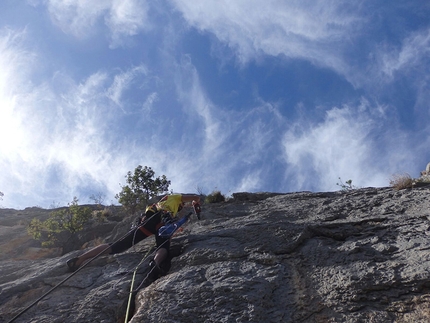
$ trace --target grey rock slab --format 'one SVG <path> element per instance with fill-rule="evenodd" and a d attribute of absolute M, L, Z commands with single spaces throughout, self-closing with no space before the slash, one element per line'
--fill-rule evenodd
<path fill-rule="evenodd" d="M 430 322 L 430 187 L 418 187 L 410 190 L 396 191 L 390 188 L 366 188 L 348 191 L 329 192 L 267 193 L 237 193 L 227 202 L 202 205 L 202 220 L 191 219 L 178 234 L 173 237 L 172 243 L 182 245 L 185 249 L 180 256 L 173 258 L 169 272 L 147 287 L 139 290 L 133 300 L 134 310 L 131 322 L 357 322 Z M 123 322 L 130 292 L 131 274 L 155 242 L 150 238 L 121 254 L 100 257 L 62 284 L 16 320 L 17 322 Z M 19 260 L 9 259 L 0 263 L 0 322 L 6 322 L 69 275 L 64 261 L 83 251 L 75 251 L 64 256 L 35 260 Z M 149 258 L 138 268 L 136 279 L 137 284 L 144 280 Z M 128 223 L 124 221 L 114 228 L 110 236 L 118 236 L 127 230 Z"/>

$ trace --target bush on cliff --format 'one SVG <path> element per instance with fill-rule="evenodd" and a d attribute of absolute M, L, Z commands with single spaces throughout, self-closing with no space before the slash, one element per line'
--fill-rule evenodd
<path fill-rule="evenodd" d="M 205 199 L 205 203 L 215 203 L 224 202 L 225 200 L 225 196 L 219 191 L 213 191 L 212 193 L 208 195 Z"/>
<path fill-rule="evenodd" d="M 78 200 L 75 196 L 72 201 L 67 208 L 66 208 L 51 212 L 48 219 L 44 221 L 34 218 L 30 223 L 27 229 L 28 234 L 34 238 L 34 239 L 42 241 L 42 247 L 61 247 L 63 250 L 63 254 L 75 249 L 75 243 L 78 239 L 77 235 L 79 231 L 83 230 L 85 225 L 92 217 L 92 210 L 87 207 L 82 207 L 78 205 Z"/>

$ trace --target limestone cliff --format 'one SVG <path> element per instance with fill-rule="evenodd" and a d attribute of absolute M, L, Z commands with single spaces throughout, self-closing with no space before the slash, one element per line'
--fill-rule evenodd
<path fill-rule="evenodd" d="M 238 193 L 228 202 L 203 205 L 202 220 L 193 219 L 173 239 L 172 244 L 184 246 L 183 254 L 174 258 L 169 272 L 148 287 L 140 289 L 135 298 L 135 308 L 131 322 L 398 322 L 430 322 L 430 316 L 430 198 L 428 186 L 395 192 L 392 188 L 368 188 L 346 191 L 319 193 L 306 192 L 286 194 L 262 193 L 254 194 Z M 67 280 L 13 322 L 123 322 L 130 288 L 131 273 L 154 243 L 152 237 L 122 254 L 100 257 Z M 7 322 L 42 295 L 68 277 L 65 260 L 83 251 L 77 251 L 64 256 L 39 260 L 2 260 L 0 271 L 0 322 Z M 135 281 L 140 282 L 145 274 L 147 259 L 139 268 Z"/>

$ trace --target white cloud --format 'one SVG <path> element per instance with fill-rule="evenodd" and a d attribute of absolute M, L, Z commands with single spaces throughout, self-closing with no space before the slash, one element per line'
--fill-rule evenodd
<path fill-rule="evenodd" d="M 364 100 L 358 108 L 351 107 L 335 108 L 328 111 L 324 121 L 317 124 L 311 123 L 306 126 L 303 120 L 297 121 L 286 133 L 283 140 L 287 172 L 286 177 L 292 186 L 299 190 L 304 189 L 333 190 L 340 188 L 335 186 L 340 176 L 345 181 L 352 178 L 354 185 L 363 186 L 388 186 L 388 176 L 393 173 L 393 167 L 410 167 L 413 162 L 405 158 L 412 147 L 408 147 L 407 140 L 396 130 L 396 126 L 393 121 L 389 134 L 383 133 L 378 136 L 373 135 L 381 128 L 386 129 L 382 124 L 386 121 L 383 116 L 374 114 L 374 110 L 380 113 L 380 109 L 370 110 L 373 108 Z"/>
<path fill-rule="evenodd" d="M 430 111 L 428 103 L 430 98 L 429 90 L 430 84 L 430 71 L 429 67 L 430 59 L 430 29 L 426 28 L 409 34 L 402 42 L 399 46 L 391 46 L 387 45 L 383 46 L 376 51 L 376 59 L 378 62 L 378 67 L 376 70 L 380 80 L 382 80 L 386 83 L 401 80 L 403 88 L 414 91 L 414 104 L 403 108 L 409 109 L 411 114 L 416 114 L 417 119 L 420 124 L 423 138 L 429 132 L 422 129 L 428 127 L 425 121 L 430 115 Z"/>
<path fill-rule="evenodd" d="M 124 114 L 113 106 L 113 102 L 108 94 L 114 93 L 115 103 L 121 105 L 121 94 L 133 82 L 133 78 L 144 71 L 143 67 L 134 67 L 116 75 L 99 72 L 92 74 L 81 82 L 75 83 L 69 76 L 59 72 L 55 73 L 52 79 L 40 84 L 34 84 L 30 82 L 33 69 L 41 64 L 37 55 L 24 47 L 26 37 L 25 33 L 2 29 L 0 36 L 0 107 L 0 175 L 1 191 L 5 193 L 3 203 L 12 207 L 39 205 L 46 206 L 54 200 L 66 205 L 75 195 L 79 197 L 83 190 L 97 187 L 101 191 L 106 191 L 110 199 L 119 191 L 119 185 L 127 171 L 139 164 L 146 152 L 142 150 L 129 151 L 125 154 L 118 152 L 129 144 L 126 139 L 115 138 L 115 125 Z"/>
<path fill-rule="evenodd" d="M 140 31 L 150 28 L 148 13 L 149 8 L 146 1 L 138 0 L 113 0 L 111 8 L 108 15 L 105 20 L 107 25 L 112 33 L 112 47 L 115 47 L 121 44 L 123 36 L 132 36 L 137 35 Z"/>
<path fill-rule="evenodd" d="M 113 76 L 99 72 L 91 75 L 84 81 L 71 87 L 67 92 L 62 94 L 61 98 L 57 98 L 56 109 L 66 116 L 59 122 L 51 121 L 55 126 L 55 131 L 52 135 L 52 141 L 49 146 L 51 159 L 49 163 L 61 165 L 65 176 L 65 185 L 77 189 L 87 186 L 92 182 L 101 186 L 109 192 L 111 198 L 119 189 L 118 183 L 122 181 L 127 171 L 133 167 L 137 166 L 145 152 L 139 149 L 121 152 L 124 146 L 125 150 L 133 144 L 127 137 L 128 133 L 117 133 L 118 139 L 112 140 L 115 136 L 115 129 L 122 132 L 121 127 L 112 127 L 119 121 L 124 114 L 112 106 L 111 101 L 122 107 L 121 95 L 132 83 L 134 77 L 145 70 L 141 67 L 132 67 L 131 69 Z"/>
<path fill-rule="evenodd" d="M 71 0 L 48 0 L 46 3 L 52 19 L 64 32 L 69 33 L 77 37 L 83 38 L 94 33 L 94 30 L 99 19 L 108 12 L 112 4 L 112 1 L 93 1 Z"/>
<path fill-rule="evenodd" d="M 410 74 L 414 80 L 422 78 L 429 72 L 420 70 L 423 62 L 428 57 L 430 33 L 428 29 L 413 31 L 409 34 L 411 26 L 400 27 L 404 20 L 398 20 L 398 29 L 405 30 L 404 34 L 398 34 L 376 40 L 368 32 L 382 36 L 386 33 L 380 25 L 380 20 L 374 17 L 376 11 L 370 10 L 366 0 L 352 2 L 348 1 L 324 0 L 317 1 L 247 0 L 227 1 L 211 0 L 198 2 L 191 0 L 171 0 L 189 25 L 203 32 L 211 33 L 216 36 L 222 46 L 228 46 L 242 65 L 254 60 L 259 61 L 264 55 L 306 60 L 317 66 L 331 69 L 343 77 L 355 87 L 370 90 L 391 82 L 395 73 Z M 388 16 L 397 11 L 402 15 L 405 8 L 394 5 L 393 12 L 382 7 L 377 9 L 382 21 L 392 22 L 398 18 Z M 225 50 L 213 51 L 227 57 L 220 57 L 221 60 L 231 58 Z M 417 4 L 411 2 L 409 10 Z M 397 43 L 403 43 L 399 49 Z"/>
<path fill-rule="evenodd" d="M 381 48 L 380 50 L 381 62 L 381 72 L 391 78 L 397 73 L 402 72 L 407 74 L 423 67 L 423 66 L 427 66 L 426 61 L 428 61 L 430 50 L 430 29 L 425 29 L 411 34 L 402 42 L 402 46 L 398 48 Z"/>
<path fill-rule="evenodd" d="M 18 129 L 21 129 L 21 121 L 19 117 L 20 113 L 16 95 L 19 91 L 19 82 L 24 79 L 25 75 L 22 71 L 25 69 L 25 65 L 30 64 L 31 60 L 28 52 L 20 45 L 23 33 L 10 31 L 12 30 L 3 29 L 0 33 L 0 70 L 2 71 L 0 75 L 0 136 L 1 140 L 0 147 L 0 155 L 5 156 L 12 156 L 13 151 L 16 146 L 21 144 L 23 140 L 23 133 Z"/>
<path fill-rule="evenodd" d="M 110 0 L 100 1 L 94 0 L 90 1 L 86 0 L 46 0 L 47 6 L 53 22 L 61 28 L 66 33 L 71 34 L 79 38 L 87 38 L 95 35 L 100 31 L 101 23 L 108 27 L 110 33 L 111 47 L 116 47 L 123 44 L 124 38 L 136 35 L 141 31 L 150 28 L 150 24 L 148 20 L 148 6 L 146 1 L 130 0 Z"/>
<path fill-rule="evenodd" d="M 2 190 L 5 194 L 4 200 L 5 204 L 14 192 L 22 192 L 26 194 L 29 189 L 25 183 L 31 183 L 37 173 L 41 170 L 41 166 L 37 158 L 33 154 L 38 147 L 33 147 L 37 133 L 33 133 L 33 119 L 38 117 L 38 111 L 28 109 L 26 104 L 36 97 L 30 92 L 36 88 L 31 82 L 32 66 L 37 65 L 36 55 L 25 47 L 26 32 L 3 29 L 0 32 L 0 68 L 1 72 L 0 77 L 0 181 Z"/>
<path fill-rule="evenodd" d="M 154 103 L 158 101 L 159 99 L 158 93 L 154 92 L 152 92 L 146 99 L 142 106 L 142 110 L 144 113 L 144 114 L 148 115 L 151 113 Z"/>
<path fill-rule="evenodd" d="M 234 188 L 234 192 L 250 192 L 254 191 L 260 187 L 261 187 L 262 178 L 261 176 L 262 170 L 258 169 L 246 175 L 242 178 L 240 180 L 236 187 Z"/>
<path fill-rule="evenodd" d="M 252 191 L 265 185 L 263 176 L 273 171 L 268 168 L 275 157 L 267 155 L 269 151 L 273 152 L 273 144 L 278 141 L 278 135 L 285 122 L 276 107 L 258 98 L 256 106 L 244 111 L 227 111 L 211 102 L 204 91 L 197 72 L 190 60 L 186 57 L 181 61 L 182 65 L 177 67 L 177 73 L 176 82 L 179 99 L 187 114 L 187 126 L 183 129 L 184 133 L 190 132 L 182 146 L 169 148 L 170 162 L 167 166 L 167 173 L 173 175 L 172 180 L 174 190 L 183 191 L 187 188 L 203 188 L 207 193 L 215 189 L 221 189 L 224 193 L 238 191 Z"/>
<path fill-rule="evenodd" d="M 363 22 L 358 15 L 359 3 L 352 4 L 346 1 L 286 1 L 274 0 L 262 2 L 257 0 L 253 1 L 244 0 L 240 1 L 211 1 L 197 2 L 189 0 L 172 0 L 189 24 L 203 31 L 214 33 L 218 39 L 236 51 L 238 59 L 243 63 L 256 58 L 262 53 L 273 56 L 282 55 L 289 57 L 307 59 L 317 64 L 330 67 L 340 72 L 344 71 L 348 68 L 339 51 L 352 35 L 357 27 Z"/>
<path fill-rule="evenodd" d="M 179 102 L 185 113 L 184 117 L 186 121 L 176 129 L 180 129 L 180 139 L 176 137 L 177 143 L 168 145 L 168 143 L 163 142 L 161 151 L 166 154 L 166 161 L 163 165 L 165 173 L 172 182 L 172 189 L 178 192 L 196 192 L 197 187 L 206 187 L 212 190 L 222 178 L 226 178 L 234 160 L 222 160 L 228 150 L 226 142 L 230 135 L 229 120 L 226 114 L 209 100 L 200 83 L 198 73 L 186 55 L 181 62 L 173 68 L 175 85 Z M 156 154 L 160 154 L 160 148 L 156 150 Z M 162 127 L 166 128 L 164 120 Z M 156 158 L 160 161 L 165 158 Z"/>
<path fill-rule="evenodd" d="M 116 104 L 122 108 L 121 98 L 122 100 L 122 95 L 125 89 L 127 89 L 138 74 L 146 74 L 147 70 L 142 64 L 141 66 L 137 66 L 125 72 L 115 75 L 113 84 L 109 88 L 107 92 L 107 96 Z"/>
<path fill-rule="evenodd" d="M 187 57 L 184 57 L 181 63 L 182 65 L 178 67 L 177 82 L 177 90 L 179 94 L 179 97 L 183 105 L 192 118 L 199 117 L 199 121 L 201 121 L 204 131 L 204 141 L 202 145 L 206 155 L 212 154 L 217 150 L 222 149 L 223 144 L 230 133 L 230 130 L 228 126 L 228 120 L 226 120 L 224 113 L 221 109 L 217 109 L 207 97 L 200 83 L 199 77 L 195 68 Z"/>
<path fill-rule="evenodd" d="M 0 134 L 4 139 L 0 144 L 0 184 L 7 183 L 8 187 L 0 187 L 5 194 L 4 203 L 13 194 L 30 199 L 24 205 L 38 204 L 51 197 L 67 202 L 83 188 L 101 187 L 112 196 L 117 192 L 126 172 L 140 164 L 152 166 L 157 174 L 166 174 L 173 182 L 175 191 L 188 191 L 202 185 L 207 189 L 252 191 L 279 172 L 285 172 L 290 181 L 288 188 L 305 188 L 312 184 L 315 189 L 336 189 L 337 176 L 353 180 L 355 185 L 383 185 L 387 183 L 386 174 L 413 163 L 407 154 L 414 149 L 410 138 L 385 119 L 386 108 L 364 102 L 360 107 L 346 106 L 329 110 L 324 121 L 315 123 L 304 118 L 296 121 L 284 119 L 275 104 L 256 100 L 244 110 L 228 111 L 212 102 L 192 62 L 193 48 L 176 67 L 176 59 L 185 47 L 178 48 L 185 30 L 175 15 L 161 13 L 163 18 L 173 18 L 170 22 L 163 21 L 155 47 L 161 56 L 134 67 L 117 66 L 118 70 L 89 71 L 89 63 L 66 67 L 89 72 L 85 79 L 74 79 L 64 71 L 54 72 L 52 78 L 36 84 L 31 76 L 36 66 L 45 64 L 50 58 L 40 58 L 24 46 L 25 32 L 2 31 L 0 35 Z M 430 32 L 422 30 L 407 37 L 400 47 L 387 53 L 389 46 L 377 53 L 373 69 L 360 63 L 360 71 L 346 60 L 345 48 L 354 52 L 354 40 L 367 20 L 361 16 L 360 2 L 336 1 L 292 1 L 270 0 L 207 1 L 171 0 L 191 26 L 216 36 L 222 46 L 227 45 L 243 64 L 264 55 L 283 56 L 308 60 L 316 65 L 328 67 L 345 76 L 353 83 L 372 82 L 373 74 L 392 79 L 402 73 L 416 76 L 423 62 L 427 63 Z M 81 39 L 107 33 L 112 47 L 121 45 L 132 36 L 151 28 L 148 13 L 152 2 L 133 0 L 86 1 L 82 0 L 31 0 L 33 4 L 46 4 L 52 19 L 63 31 Z M 414 78 L 421 95 L 418 100 L 423 107 L 428 97 L 428 77 Z M 144 59 L 156 52 L 133 53 L 126 60 Z M 274 161 L 282 147 L 285 159 L 284 168 Z M 125 60 L 111 51 L 113 60 L 108 64 L 121 64 Z M 389 130 L 376 135 L 382 125 Z M 83 44 L 79 42 L 72 44 L 76 50 Z M 154 63 L 154 71 L 146 69 Z M 174 81 L 177 92 L 171 90 Z M 152 75 L 159 72 L 165 75 Z"/>

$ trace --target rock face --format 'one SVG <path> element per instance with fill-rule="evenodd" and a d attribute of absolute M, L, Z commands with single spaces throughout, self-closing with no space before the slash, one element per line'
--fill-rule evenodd
<path fill-rule="evenodd" d="M 149 286 L 138 291 L 134 299 L 134 310 L 131 322 L 387 322 L 430 322 L 430 190 L 427 186 L 410 190 L 395 191 L 390 188 L 369 188 L 347 191 L 320 193 L 305 192 L 288 194 L 260 193 L 256 194 L 238 193 L 228 202 L 203 205 L 202 220 L 192 219 L 172 241 L 172 245 L 181 245 L 185 248 L 182 254 L 174 258 L 169 272 Z M 31 322 L 124 322 L 133 270 L 138 266 L 135 287 L 142 281 L 147 269 L 148 251 L 154 244 L 152 237 L 121 254 L 99 257 L 70 278 L 65 265 L 65 260 L 83 251 L 77 251 L 65 256 L 40 260 L 2 260 L 0 271 L 0 322 Z M 15 319 L 17 314 L 58 283 L 62 283 L 35 305 Z"/>

